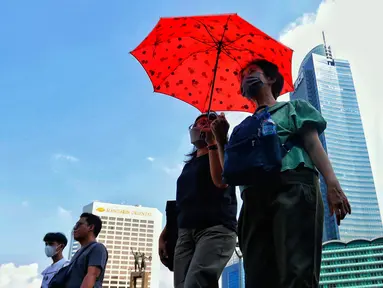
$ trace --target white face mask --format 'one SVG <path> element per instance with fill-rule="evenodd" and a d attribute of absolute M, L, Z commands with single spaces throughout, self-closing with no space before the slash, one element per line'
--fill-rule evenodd
<path fill-rule="evenodd" d="M 47 257 L 52 257 L 56 255 L 57 253 L 56 249 L 57 250 L 56 246 L 51 246 L 47 245 L 46 247 L 45 245 L 45 253 Z"/>

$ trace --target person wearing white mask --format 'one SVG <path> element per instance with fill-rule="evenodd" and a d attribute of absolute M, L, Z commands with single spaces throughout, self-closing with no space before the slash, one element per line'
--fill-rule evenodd
<path fill-rule="evenodd" d="M 49 283 L 53 277 L 62 267 L 63 267 L 70 263 L 63 256 L 63 251 L 67 244 L 67 239 L 65 235 L 61 233 L 47 233 L 43 239 L 45 243 L 45 253 L 47 257 L 52 258 L 53 263 L 45 269 L 42 273 L 43 278 L 41 288 L 48 288 Z"/>

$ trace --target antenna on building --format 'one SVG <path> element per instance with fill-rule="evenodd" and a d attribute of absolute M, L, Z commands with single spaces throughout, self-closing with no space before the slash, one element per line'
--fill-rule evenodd
<path fill-rule="evenodd" d="M 322 35 L 324 44 L 325 49 L 327 46 L 325 35 L 325 33 L 326 32 L 322 31 Z"/>
<path fill-rule="evenodd" d="M 326 32 L 322 31 L 322 35 L 323 39 L 325 52 L 327 60 L 327 63 L 332 66 L 334 66 L 334 60 L 332 54 L 331 46 L 328 46 L 326 40 L 325 33 Z"/>

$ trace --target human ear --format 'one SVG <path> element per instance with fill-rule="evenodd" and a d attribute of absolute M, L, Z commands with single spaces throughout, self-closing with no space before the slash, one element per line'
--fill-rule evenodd
<path fill-rule="evenodd" d="M 272 85 L 276 82 L 276 78 L 268 77 L 267 76 L 267 80 L 270 85 Z"/>

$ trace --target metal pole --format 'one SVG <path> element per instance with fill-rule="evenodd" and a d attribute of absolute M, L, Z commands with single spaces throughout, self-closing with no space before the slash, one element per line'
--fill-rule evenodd
<path fill-rule="evenodd" d="M 239 259 L 239 263 L 238 261 L 239 267 L 239 288 L 242 288 L 243 287 L 242 270 L 242 257 L 243 257 L 242 253 L 238 253 L 237 248 L 239 251 L 239 243 L 236 244 L 235 252 Z"/>
<path fill-rule="evenodd" d="M 239 266 L 240 264 L 239 271 L 239 279 L 240 283 L 239 284 L 239 288 L 242 288 L 243 284 L 242 273 L 242 257 L 240 257 L 239 260 Z"/>

